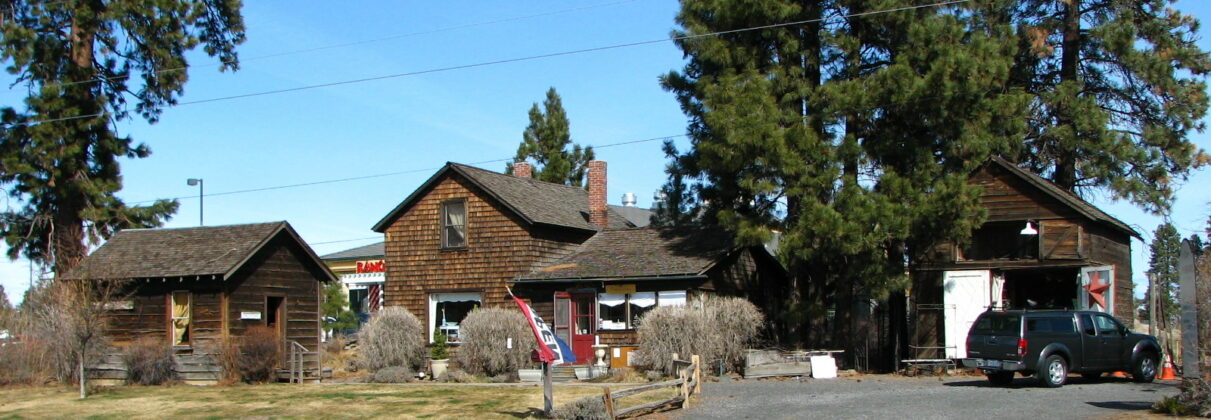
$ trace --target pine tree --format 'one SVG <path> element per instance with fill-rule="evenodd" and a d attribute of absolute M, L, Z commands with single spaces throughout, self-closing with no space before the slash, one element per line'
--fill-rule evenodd
<path fill-rule="evenodd" d="M 689 122 L 692 149 L 678 156 L 670 169 L 670 179 L 694 179 L 699 201 L 705 205 L 703 221 L 732 229 L 742 244 L 754 245 L 765 241 L 773 230 L 783 232 L 781 254 L 800 289 L 787 305 L 797 312 L 785 316 L 809 322 L 805 336 L 815 346 L 831 341 L 852 348 L 864 321 L 852 318 L 852 304 L 862 296 L 878 297 L 906 286 L 906 261 L 919 258 L 935 241 L 963 241 L 982 220 L 977 189 L 966 184 L 967 175 L 994 154 L 1011 152 L 1023 132 L 1022 118 L 1004 118 L 1025 111 L 1026 95 L 1004 89 L 1013 60 L 1007 20 L 992 20 L 967 8 L 924 9 L 819 21 L 823 18 L 915 5 L 908 1 L 800 1 L 684 1 L 677 19 L 682 29 L 674 35 L 690 35 L 799 21 L 805 24 L 678 40 L 689 61 L 684 70 L 662 76 L 664 88 L 675 93 Z M 828 311 L 836 311 L 836 329 L 832 337 L 812 336 Z M 995 0 L 980 8 L 1004 7 Z"/>
<path fill-rule="evenodd" d="M 1189 140 L 1188 132 L 1203 130 L 1208 103 L 1204 78 L 1211 69 L 1211 57 L 1196 45 L 1198 21 L 1172 8 L 1168 0 L 1020 0 L 1014 10 L 1020 47 L 1016 57 L 1012 87 L 1023 89 L 1034 97 L 1029 120 L 1032 129 L 1018 158 L 1035 172 L 1047 176 L 1062 187 L 1072 191 L 1093 188 L 1109 190 L 1116 198 L 1124 198 L 1150 211 L 1164 212 L 1173 200 L 1175 182 L 1185 179 L 1190 171 L 1207 163 L 1209 157 Z"/>
<path fill-rule="evenodd" d="M 569 120 L 563 107 L 561 98 L 553 87 L 547 91 L 541 110 L 536 102 L 529 111 L 529 124 L 523 133 L 523 140 L 519 147 L 514 161 L 518 162 L 528 160 L 535 165 L 532 177 L 539 180 L 575 186 L 582 186 L 587 172 L 587 162 L 596 158 L 592 147 L 583 147 L 572 143 Z M 506 165 L 506 173 L 512 174 L 513 162 Z"/>
<path fill-rule="evenodd" d="M 117 123 L 132 119 L 132 112 L 151 122 L 157 121 L 164 107 L 177 103 L 187 79 L 186 53 L 201 44 L 208 55 L 220 57 L 224 70 L 237 68 L 235 46 L 245 39 L 239 0 L 83 1 L 18 0 L 6 2 L 0 20 L 4 41 L 0 48 L 0 57 L 29 93 L 22 109 L 3 107 L 0 114 L 0 183 L 23 207 L 0 212 L 0 232 L 8 243 L 10 259 L 22 255 L 50 267 L 60 276 L 85 255 L 87 244 L 97 242 L 120 228 L 158 226 L 177 209 L 176 201 L 160 200 L 148 206 L 129 206 L 115 196 L 122 186 L 119 159 L 148 157 L 150 149 L 117 132 Z"/>
<path fill-rule="evenodd" d="M 1161 313 L 1170 318 L 1178 316 L 1178 297 L 1180 280 L 1178 270 L 1181 240 L 1176 228 L 1172 224 L 1164 223 L 1157 228 L 1154 234 L 1154 238 L 1150 245 L 1151 256 L 1147 273 L 1151 276 L 1158 299 L 1158 305 Z M 1153 310 L 1151 303 L 1151 295 L 1147 295 L 1145 301 L 1145 311 L 1149 313 Z M 1163 325 L 1169 321 L 1158 316 Z"/>

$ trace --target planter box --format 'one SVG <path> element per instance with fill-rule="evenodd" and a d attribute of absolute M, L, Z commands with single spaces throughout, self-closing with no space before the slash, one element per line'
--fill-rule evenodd
<path fill-rule="evenodd" d="M 521 382 L 537 383 L 542 381 L 542 369 L 519 369 L 518 371 L 519 377 Z"/>

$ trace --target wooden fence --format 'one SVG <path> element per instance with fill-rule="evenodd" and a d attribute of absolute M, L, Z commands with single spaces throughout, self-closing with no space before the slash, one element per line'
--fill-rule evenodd
<path fill-rule="evenodd" d="M 690 397 L 694 394 L 701 393 L 701 363 L 699 355 L 692 355 L 690 361 L 677 360 L 674 353 L 674 366 L 678 375 L 677 379 L 640 386 L 612 392 L 608 387 L 604 388 L 603 400 L 607 414 L 612 420 L 640 414 L 663 406 L 680 404 L 681 409 L 689 407 Z M 620 408 L 618 401 L 619 399 L 669 387 L 674 387 L 678 388 L 678 394 L 671 398 L 630 407 Z"/>

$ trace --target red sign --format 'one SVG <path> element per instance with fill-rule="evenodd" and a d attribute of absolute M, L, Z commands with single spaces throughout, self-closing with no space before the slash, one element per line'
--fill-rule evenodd
<path fill-rule="evenodd" d="M 385 272 L 385 260 L 369 260 L 367 261 L 360 261 L 356 262 L 356 273 L 360 274 L 364 273 Z"/>

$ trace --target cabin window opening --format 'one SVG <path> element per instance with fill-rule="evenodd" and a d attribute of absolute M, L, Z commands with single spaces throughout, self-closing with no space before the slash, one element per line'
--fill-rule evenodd
<path fill-rule="evenodd" d="M 442 230 L 441 239 L 443 248 L 463 248 L 467 246 L 466 241 L 466 204 L 465 200 L 456 200 L 443 203 L 442 208 Z"/>
<path fill-rule="evenodd" d="M 686 302 L 686 291 L 662 291 L 660 292 L 643 292 L 619 294 L 609 293 L 598 293 L 598 302 L 599 330 L 625 330 L 637 328 L 642 316 L 656 306 L 684 306 Z"/>
<path fill-rule="evenodd" d="M 1027 222 L 1026 220 L 1004 222 L 987 222 L 974 231 L 968 245 L 962 251 L 963 260 L 1005 260 L 1038 259 L 1040 234 L 1023 234 L 1022 231 Z"/>
<path fill-rule="evenodd" d="M 183 291 L 171 292 L 170 316 L 171 320 L 172 345 L 188 345 L 190 342 L 191 312 L 191 296 L 189 292 Z"/>
<path fill-rule="evenodd" d="M 438 329 L 447 336 L 448 343 L 460 343 L 460 324 L 470 312 L 480 306 L 482 299 L 480 293 L 471 292 L 469 293 L 435 293 L 430 295 L 429 303 L 430 317 L 430 342 L 433 342 L 433 332 Z"/>

